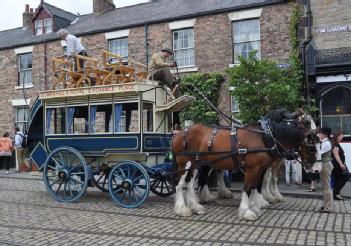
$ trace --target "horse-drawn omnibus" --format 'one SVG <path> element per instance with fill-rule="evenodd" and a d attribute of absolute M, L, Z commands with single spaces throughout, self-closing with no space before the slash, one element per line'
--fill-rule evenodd
<path fill-rule="evenodd" d="M 140 206 L 149 195 L 149 190 L 161 196 L 166 196 L 175 193 L 175 187 L 170 172 L 173 163 L 166 157 L 171 145 L 173 119 L 172 112 L 179 111 L 195 99 L 187 95 L 175 99 L 166 88 L 159 86 L 157 82 L 148 79 L 102 83 L 93 85 L 80 78 L 80 86 L 65 86 L 46 91 L 39 92 L 39 96 L 31 109 L 28 124 L 28 144 L 31 152 L 30 157 L 42 173 L 47 191 L 59 202 L 73 202 L 79 199 L 85 192 L 88 186 L 95 186 L 103 191 L 109 191 L 114 201 L 121 206 L 130 208 Z M 68 72 L 60 79 L 67 80 Z M 75 72 L 71 71 L 72 78 L 76 77 Z"/>

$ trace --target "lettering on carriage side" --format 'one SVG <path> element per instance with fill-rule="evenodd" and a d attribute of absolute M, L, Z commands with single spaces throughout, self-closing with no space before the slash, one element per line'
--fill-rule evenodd
<path fill-rule="evenodd" d="M 79 88 L 67 90 L 49 91 L 44 92 L 40 92 L 40 97 L 41 99 L 46 98 L 61 97 L 70 96 L 81 96 L 93 94 L 107 93 L 126 92 L 134 91 L 138 88 L 135 85 L 131 84 L 127 85 L 116 85 L 97 87 Z"/>
<path fill-rule="evenodd" d="M 72 96 L 76 95 L 80 95 L 85 94 L 85 90 L 83 89 L 77 89 L 75 90 L 68 90 L 66 94 L 68 95 L 66 96 L 69 96 L 74 95 Z"/>
<path fill-rule="evenodd" d="M 113 87 L 109 86 L 110 87 L 95 87 L 89 88 L 89 94 L 92 94 L 104 92 L 113 92 Z"/>
<path fill-rule="evenodd" d="M 41 98 L 57 97 L 64 96 L 65 96 L 65 92 L 63 91 L 47 91 L 49 92 L 45 92 L 41 93 Z"/>
<path fill-rule="evenodd" d="M 122 92 L 127 91 L 134 91 L 135 89 L 134 90 L 134 85 L 122 85 L 118 87 L 117 86 L 118 91 Z"/>
<path fill-rule="evenodd" d="M 146 140 L 145 141 L 145 145 L 148 146 L 152 146 L 153 142 L 152 139 L 148 139 Z"/>

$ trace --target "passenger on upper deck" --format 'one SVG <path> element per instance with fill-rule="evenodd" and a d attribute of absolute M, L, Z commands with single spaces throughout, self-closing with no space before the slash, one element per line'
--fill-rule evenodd
<path fill-rule="evenodd" d="M 82 45 L 80 40 L 75 36 L 71 34 L 65 29 L 60 29 L 58 32 L 58 34 L 62 40 L 65 40 L 67 44 L 67 50 L 65 53 L 65 57 L 66 55 L 67 59 L 74 58 L 74 55 L 79 54 L 77 55 L 87 56 L 87 53 L 83 45 Z M 80 67 L 83 68 L 84 66 L 84 62 L 81 58 L 80 61 Z M 77 70 L 77 66 L 75 63 L 75 70 Z"/>
<path fill-rule="evenodd" d="M 173 52 L 171 49 L 167 48 L 163 48 L 161 51 L 153 55 L 151 60 L 149 64 L 149 72 L 153 80 L 157 80 L 160 81 L 160 85 L 167 85 L 168 87 L 173 89 L 176 85 L 177 81 L 175 77 L 171 74 L 170 69 L 170 67 L 176 67 L 176 63 L 175 62 L 169 63 L 166 62 L 166 59 L 172 56 Z"/>

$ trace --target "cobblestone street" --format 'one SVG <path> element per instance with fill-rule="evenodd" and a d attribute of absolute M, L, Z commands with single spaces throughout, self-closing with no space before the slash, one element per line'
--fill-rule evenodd
<path fill-rule="evenodd" d="M 336 201 L 336 213 L 330 214 L 321 214 L 316 211 L 321 205 L 321 200 L 316 198 L 300 198 L 286 197 L 286 201 L 278 204 L 271 205 L 268 210 L 255 222 L 240 221 L 237 216 L 237 210 L 240 200 L 240 193 L 236 193 L 233 200 L 221 200 L 206 206 L 208 214 L 193 216 L 189 218 L 180 218 L 173 213 L 173 198 L 163 198 L 151 196 L 144 205 L 137 209 L 124 209 L 115 205 L 109 195 L 93 189 L 89 188 L 86 194 L 78 203 L 66 204 L 55 202 L 46 191 L 43 182 L 39 180 L 4 178 L 0 178 L 0 245 L 203 245 L 339 245 L 351 245 L 351 201 Z"/>

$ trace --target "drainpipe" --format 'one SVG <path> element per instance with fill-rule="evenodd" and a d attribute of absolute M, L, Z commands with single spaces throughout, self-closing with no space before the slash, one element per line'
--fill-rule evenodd
<path fill-rule="evenodd" d="M 148 24 L 145 24 L 144 27 L 145 40 L 144 42 L 145 52 L 146 50 L 145 60 L 147 68 L 148 71 L 149 58 L 148 55 L 149 51 L 148 36 Z"/>
<path fill-rule="evenodd" d="M 312 38 L 312 16 L 310 0 L 307 0 L 307 4 L 306 2 L 307 8 L 307 18 L 308 30 L 307 39 L 303 42 L 302 47 L 302 51 L 304 70 L 305 76 L 306 90 L 306 94 L 308 111 L 310 110 L 311 106 L 311 100 L 310 89 L 309 77 L 308 73 L 309 73 L 308 69 L 307 58 L 305 50 L 307 45 L 311 42 Z"/>
<path fill-rule="evenodd" d="M 45 90 L 48 90 L 47 79 L 47 43 L 45 40 L 44 45 L 44 80 Z"/>

